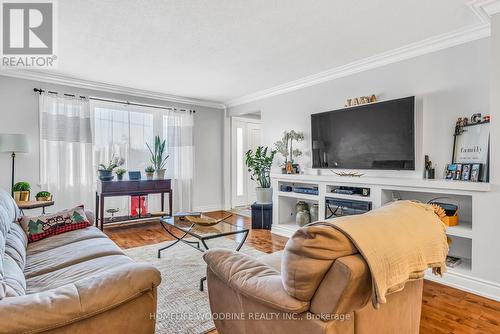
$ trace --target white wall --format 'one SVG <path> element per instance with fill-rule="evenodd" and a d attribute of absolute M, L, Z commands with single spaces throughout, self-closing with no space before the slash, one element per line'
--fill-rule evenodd
<path fill-rule="evenodd" d="M 424 125 L 418 124 L 417 132 L 425 131 L 425 136 L 417 141 L 417 153 L 420 152 L 417 163 L 417 169 L 422 170 L 422 156 L 427 153 L 433 162 L 437 163 L 437 175 L 442 176 L 445 166 L 451 159 L 454 123 L 459 116 L 469 116 L 476 112 L 487 113 L 489 108 L 489 43 L 488 38 L 474 42 L 378 68 L 273 97 L 230 108 L 228 113 L 235 115 L 260 110 L 263 123 L 263 142 L 268 145 L 272 145 L 286 129 L 304 130 L 306 138 L 302 146 L 306 155 L 302 161 L 303 167 L 310 167 L 310 114 L 342 108 L 347 98 L 375 93 L 382 100 L 415 95 L 417 99 L 417 113 Z M 423 174 L 419 172 L 410 173 L 399 172 L 403 175 L 419 177 Z"/>
<path fill-rule="evenodd" d="M 66 93 L 72 93 L 87 96 L 93 96 L 121 100 L 128 100 L 141 103 L 191 109 L 196 110 L 194 121 L 194 135 L 195 157 L 193 206 L 195 210 L 214 210 L 222 208 L 222 174 L 223 110 L 191 105 L 178 104 L 155 100 L 76 88 L 8 77 L 0 76 L 0 133 L 23 133 L 28 134 L 31 147 L 31 152 L 27 154 L 18 154 L 16 158 L 16 181 L 25 180 L 31 183 L 34 192 L 39 190 L 39 134 L 38 95 L 32 89 L 36 87 Z M 0 154 L 0 186 L 8 190 L 10 189 L 11 171 L 10 154 Z"/>
<path fill-rule="evenodd" d="M 303 161 L 303 166 L 310 167 L 310 114 L 343 107 L 346 98 L 375 93 L 383 100 L 413 95 L 417 96 L 417 108 L 421 114 L 422 122 L 417 130 L 424 136 L 420 142 L 420 162 L 424 154 L 429 154 L 432 160 L 438 164 L 437 176 L 442 178 L 445 165 L 450 162 L 452 150 L 452 137 L 455 121 L 460 116 L 469 116 L 477 112 L 492 115 L 491 132 L 491 191 L 478 196 L 478 218 L 473 227 L 473 262 L 472 277 L 478 285 L 487 280 L 489 287 L 495 286 L 495 292 L 500 290 L 500 262 L 498 258 L 500 251 L 500 221 L 497 208 L 500 202 L 500 126 L 498 121 L 500 106 L 500 13 L 492 19 L 492 37 L 472 42 L 458 46 L 320 84 L 299 90 L 238 106 L 229 109 L 229 115 L 236 115 L 261 110 L 263 125 L 263 140 L 266 145 L 272 145 L 286 128 L 304 131 L 307 138 L 303 146 L 308 155 Z M 422 177 L 421 171 L 411 172 L 412 177 Z M 399 176 L 410 176 L 400 171 Z"/>

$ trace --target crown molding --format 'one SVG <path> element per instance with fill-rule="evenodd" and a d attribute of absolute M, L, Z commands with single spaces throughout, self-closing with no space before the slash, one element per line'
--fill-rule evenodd
<path fill-rule="evenodd" d="M 490 18 L 491 16 L 500 12 L 500 0 L 471 0 L 468 4 L 471 9 L 475 14 L 480 16 L 484 21 L 490 22 Z"/>
<path fill-rule="evenodd" d="M 225 105 L 219 102 L 185 97 L 167 94 L 145 90 L 98 82 L 74 78 L 67 76 L 30 70 L 0 70 L 0 75 L 5 76 L 37 81 L 74 87 L 111 93 L 122 94 L 137 97 L 154 99 L 176 103 L 186 104 L 220 109 L 224 109 Z"/>
<path fill-rule="evenodd" d="M 283 94 L 354 74 L 412 58 L 434 52 L 480 39 L 485 38 L 490 36 L 490 16 L 495 13 L 500 11 L 500 0 L 474 0 L 467 3 L 469 7 L 477 17 L 478 23 L 455 31 L 431 37 L 414 43 L 353 62 L 325 71 L 250 94 L 224 102 L 228 108 Z"/>

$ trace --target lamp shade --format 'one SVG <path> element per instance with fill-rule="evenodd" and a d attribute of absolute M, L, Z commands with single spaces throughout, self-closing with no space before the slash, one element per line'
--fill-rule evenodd
<path fill-rule="evenodd" d="M 0 134 L 0 152 L 19 153 L 25 153 L 29 152 L 29 146 L 27 136 L 24 134 Z"/>

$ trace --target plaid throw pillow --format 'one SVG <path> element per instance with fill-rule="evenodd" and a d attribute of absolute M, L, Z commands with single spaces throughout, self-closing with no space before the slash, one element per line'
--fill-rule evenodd
<path fill-rule="evenodd" d="M 20 223 L 27 235 L 29 242 L 34 242 L 55 235 L 78 229 L 82 229 L 90 226 L 90 222 L 87 220 L 83 205 L 72 209 L 60 211 L 58 213 L 35 217 L 30 217 L 24 216 L 20 219 Z"/>

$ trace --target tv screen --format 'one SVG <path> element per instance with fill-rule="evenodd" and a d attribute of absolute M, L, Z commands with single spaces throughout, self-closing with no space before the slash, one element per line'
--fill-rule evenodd
<path fill-rule="evenodd" d="M 356 106 L 338 110 L 320 113 L 311 115 L 313 164 L 313 168 L 348 169 L 411 170 L 415 170 L 415 138 L 414 119 L 415 97 L 408 97 L 400 99 Z"/>

